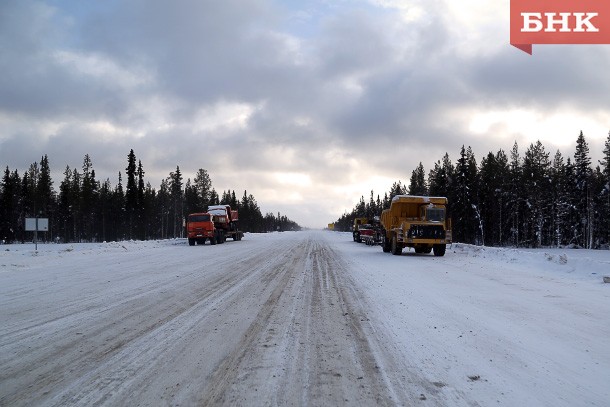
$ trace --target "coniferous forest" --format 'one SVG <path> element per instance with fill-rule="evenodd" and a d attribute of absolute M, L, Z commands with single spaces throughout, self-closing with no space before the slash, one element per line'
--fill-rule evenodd
<path fill-rule="evenodd" d="M 128 154 L 125 172 L 118 171 L 118 184 L 113 186 L 108 179 L 101 181 L 97 179 L 91 157 L 87 154 L 80 169 L 66 166 L 63 179 L 55 190 L 48 157 L 44 155 L 39 162 L 34 162 L 21 176 L 17 170 L 5 169 L 0 184 L 0 243 L 32 241 L 33 232 L 25 232 L 25 218 L 41 217 L 49 219 L 49 231 L 38 235 L 38 240 L 69 242 L 93 242 L 125 240 L 140 240 L 174 238 L 184 236 L 183 218 L 190 213 L 205 211 L 209 205 L 228 204 L 239 211 L 239 227 L 246 232 L 258 232 L 296 230 L 301 229 L 297 223 L 280 214 L 267 213 L 263 216 L 254 196 L 245 191 L 239 199 L 234 190 L 228 190 L 219 195 L 213 187 L 211 177 L 205 169 L 199 169 L 193 179 L 184 180 L 179 166 L 162 180 L 158 190 L 145 181 L 145 169 L 132 150 Z"/>
<path fill-rule="evenodd" d="M 462 146 L 457 162 L 453 164 L 448 154 L 434 164 L 426 177 L 422 162 L 412 172 L 408 188 L 398 180 L 382 198 L 371 191 L 368 203 L 363 196 L 351 212 L 345 214 L 335 222 L 335 230 L 350 231 L 355 217 L 372 218 L 390 206 L 392 197 L 399 194 L 445 196 L 449 199 L 448 215 L 452 218 L 453 240 L 458 242 L 496 246 L 533 247 L 564 246 L 608 249 L 610 245 L 610 132 L 604 144 L 603 157 L 598 163 L 592 163 L 587 142 L 582 131 L 576 141 L 576 147 L 573 157 L 565 157 L 558 151 L 553 155 L 545 150 L 541 142 L 532 143 L 522 156 L 516 142 L 508 153 L 500 149 L 497 153 L 489 152 L 478 165 L 472 148 Z"/>

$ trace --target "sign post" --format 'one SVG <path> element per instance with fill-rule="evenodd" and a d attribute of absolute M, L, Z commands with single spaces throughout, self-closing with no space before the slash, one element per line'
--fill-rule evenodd
<path fill-rule="evenodd" d="M 37 235 L 38 231 L 48 231 L 48 218 L 41 218 L 35 217 L 37 218 L 25 218 L 25 231 L 34 231 L 35 250 L 37 250 Z"/>

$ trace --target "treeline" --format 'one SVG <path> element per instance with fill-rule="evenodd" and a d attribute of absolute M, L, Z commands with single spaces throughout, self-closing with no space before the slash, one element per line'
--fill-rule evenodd
<path fill-rule="evenodd" d="M 569 246 L 591 248 L 607 248 L 610 244 L 610 132 L 605 143 L 603 159 L 593 169 L 588 146 L 582 131 L 577 139 L 574 157 L 565 159 L 558 150 L 552 158 L 540 141 L 531 144 L 522 157 L 516 142 L 508 154 L 501 150 L 495 153 L 489 152 L 478 165 L 471 147 L 462 147 L 456 165 L 452 163 L 447 152 L 441 160 L 437 161 L 427 175 L 421 162 L 412 172 L 408 188 L 397 181 L 381 200 L 379 194 L 375 200 L 373 190 L 367 203 L 363 196 L 351 212 L 345 214 L 335 222 L 335 229 L 349 231 L 355 217 L 371 218 L 390 206 L 392 197 L 398 194 L 445 196 L 449 199 L 449 216 L 453 219 L 453 241 L 494 246 L 536 247 L 547 246 Z"/>
<path fill-rule="evenodd" d="M 228 204 L 239 211 L 239 228 L 246 232 L 257 232 L 295 230 L 300 229 L 299 225 L 284 215 L 269 213 L 263 215 L 253 195 L 245 191 L 240 199 L 233 190 L 224 191 L 219 195 L 212 186 L 212 181 L 206 169 L 199 169 L 193 180 L 189 178 L 185 183 L 179 166 L 162 180 L 158 190 L 145 181 L 145 170 L 132 149 L 128 155 L 124 181 L 122 172 L 118 171 L 118 185 L 112 186 L 109 179 L 103 181 L 97 180 L 90 155 L 85 155 L 81 169 L 66 167 L 57 192 L 54 188 L 48 157 L 44 155 L 39 162 L 34 162 L 21 176 L 16 169 L 12 171 L 7 166 L 0 182 L 0 241 L 9 242 L 32 240 L 32 232 L 25 232 L 25 218 L 41 217 L 49 219 L 49 232 L 39 234 L 39 239 L 48 241 L 81 242 L 160 239 L 182 237 L 184 233 L 183 220 L 186 214 L 205 211 L 209 205 Z"/>

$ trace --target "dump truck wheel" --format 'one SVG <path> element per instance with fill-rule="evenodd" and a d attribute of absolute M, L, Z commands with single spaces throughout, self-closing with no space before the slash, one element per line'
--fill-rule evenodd
<path fill-rule="evenodd" d="M 193 239 L 189 238 L 188 241 L 189 246 L 194 246 L 195 244 L 195 239 Z"/>
<path fill-rule="evenodd" d="M 392 236 L 391 249 L 391 253 L 394 255 L 400 255 L 402 252 L 402 247 L 399 246 L 396 235 L 395 234 Z"/>
<path fill-rule="evenodd" d="M 437 244 L 433 246 L 434 255 L 437 256 L 444 256 L 444 255 L 446 251 L 446 245 L 444 244 Z"/>
<path fill-rule="evenodd" d="M 382 243 L 382 248 L 383 252 L 388 253 L 391 251 L 391 242 L 387 240 L 387 235 L 384 233 L 381 239 L 382 240 L 381 245 Z"/>

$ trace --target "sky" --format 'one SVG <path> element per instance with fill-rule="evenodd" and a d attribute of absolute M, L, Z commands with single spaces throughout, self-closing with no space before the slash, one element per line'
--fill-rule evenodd
<path fill-rule="evenodd" d="M 185 181 L 202 168 L 207 170 L 218 193 L 230 189 L 242 197 L 244 189 L 256 198 L 262 212 L 282 213 L 305 227 L 322 228 L 353 208 L 362 195 L 368 200 L 371 191 L 382 196 L 396 180 L 407 185 L 412 171 L 422 161 L 426 172 L 447 153 L 455 164 L 462 146 L 471 146 L 478 163 L 488 152 L 510 151 L 516 141 L 522 157 L 530 144 L 540 140 L 552 158 L 558 149 L 566 157 L 573 157 L 577 136 L 583 131 L 594 165 L 600 160 L 610 127 L 610 45 L 535 45 L 531 56 L 509 45 L 509 1 L 451 0 L 193 0 L 67 1 L 3 0 L 0 4 L 0 167 L 22 172 L 47 153 L 57 191 L 66 166 L 81 169 L 85 153 L 90 155 L 98 179 L 117 184 L 119 170 L 124 174 L 130 148 L 142 162 L 146 181 L 156 188 L 179 165 Z"/>

